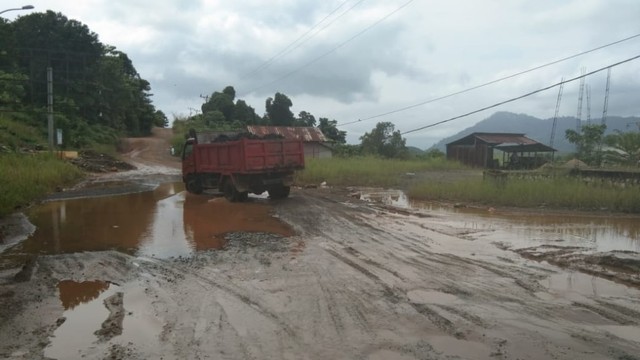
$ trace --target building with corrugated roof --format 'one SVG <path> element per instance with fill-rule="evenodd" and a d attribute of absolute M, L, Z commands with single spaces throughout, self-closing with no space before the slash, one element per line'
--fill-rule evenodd
<path fill-rule="evenodd" d="M 548 146 L 527 137 L 523 134 L 511 133 L 482 133 L 476 132 L 450 143 L 446 144 L 447 155 L 447 159 L 454 160 L 473 167 L 496 168 L 502 167 L 514 169 L 528 169 L 535 168 L 542 165 L 547 161 L 543 155 L 550 153 L 552 158 L 556 150 Z M 495 159 L 496 152 L 495 150 L 499 150 L 502 154 L 502 165 L 497 157 Z"/>
<path fill-rule="evenodd" d="M 321 130 L 315 127 L 291 127 L 269 126 L 264 126 L 248 125 L 247 130 L 252 134 L 262 137 L 270 135 L 276 135 L 281 136 L 287 139 L 298 140 L 303 140 L 304 146 L 305 158 L 332 158 L 332 148 L 329 144 L 328 140 L 321 131 Z"/>

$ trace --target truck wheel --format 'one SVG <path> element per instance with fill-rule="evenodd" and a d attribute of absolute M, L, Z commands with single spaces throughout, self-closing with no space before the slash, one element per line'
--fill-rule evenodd
<path fill-rule="evenodd" d="M 274 187 L 268 190 L 269 196 L 272 199 L 279 199 L 288 197 L 290 193 L 290 187 L 288 186 L 277 186 L 279 187 Z"/>
<path fill-rule="evenodd" d="M 249 193 L 246 190 L 245 192 L 241 192 L 237 193 L 238 195 L 238 200 L 239 202 L 243 202 L 247 201 Z"/>
<path fill-rule="evenodd" d="M 224 189 L 224 197 L 230 202 L 234 202 L 238 201 L 238 193 L 232 181 L 229 180 L 225 182 Z"/>
<path fill-rule="evenodd" d="M 203 192 L 203 188 L 201 183 L 199 179 L 197 178 L 190 178 L 185 185 L 186 188 L 188 192 L 196 194 L 200 194 Z"/>

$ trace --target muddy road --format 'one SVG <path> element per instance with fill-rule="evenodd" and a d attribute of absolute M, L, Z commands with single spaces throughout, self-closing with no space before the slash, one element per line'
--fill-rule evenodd
<path fill-rule="evenodd" d="M 518 215 L 518 222 L 497 210 L 454 211 L 408 204 L 401 196 L 367 189 L 296 189 L 288 199 L 276 201 L 253 195 L 246 204 L 231 204 L 216 194 L 193 195 L 185 193 L 179 180 L 178 161 L 168 156 L 167 133 L 159 133 L 151 140 L 137 139 L 125 155 L 139 170 L 101 175 L 30 210 L 25 216 L 16 215 L 11 228 L 15 236 L 5 235 L 0 262 L 0 358 L 19 359 L 563 359 L 640 359 L 640 298 L 638 218 L 592 217 L 545 223 L 528 221 L 542 215 Z"/>

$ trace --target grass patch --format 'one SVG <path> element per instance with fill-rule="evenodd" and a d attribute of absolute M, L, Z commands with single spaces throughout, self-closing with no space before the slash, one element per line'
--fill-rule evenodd
<path fill-rule="evenodd" d="M 501 185 L 492 181 L 474 180 L 468 180 L 452 183 L 442 183 L 432 182 L 416 184 L 409 190 L 408 194 L 411 198 L 429 200 L 440 200 L 456 202 L 465 202 L 518 207 L 541 207 L 593 210 L 605 209 L 612 211 L 635 213 L 640 213 L 640 191 L 636 188 L 621 188 L 613 186 L 606 186 L 586 184 L 578 179 L 567 177 L 531 180 L 517 179 L 509 179 Z"/>
<path fill-rule="evenodd" d="M 59 186 L 68 184 L 82 177 L 83 173 L 78 168 L 47 153 L 38 155 L 9 153 L 0 155 L 0 184 L 2 184 L 2 195 L 0 199 L 0 216 L 4 216 L 14 211 L 18 207 L 24 205 L 53 191 Z"/>
<path fill-rule="evenodd" d="M 301 185 L 318 184 L 325 181 L 331 186 L 373 186 L 388 187 L 401 185 L 404 181 L 403 177 L 408 173 L 416 173 L 431 170 L 453 170 L 464 169 L 463 165 L 440 158 L 425 160 L 411 160 L 385 159 L 373 157 L 358 157 L 340 158 L 336 157 L 328 159 L 306 159 L 305 170 L 296 174 L 296 183 Z"/>

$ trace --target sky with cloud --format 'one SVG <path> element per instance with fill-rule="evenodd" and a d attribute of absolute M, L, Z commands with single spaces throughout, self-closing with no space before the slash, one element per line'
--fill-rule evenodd
<path fill-rule="evenodd" d="M 151 83 L 154 105 L 170 117 L 190 114 L 201 108 L 205 96 L 232 84 L 238 95 L 262 115 L 266 98 L 280 91 L 293 99 L 293 112 L 307 111 L 318 117 L 334 118 L 348 134 L 348 143 L 359 143 L 359 137 L 381 121 L 390 121 L 402 132 L 451 118 L 579 75 L 584 67 L 588 72 L 640 55 L 640 36 L 569 60 L 471 91 L 384 116 L 376 116 L 457 92 L 573 55 L 640 34 L 640 0 L 463 0 L 439 1 L 415 0 L 244 0 L 240 1 L 110 0 L 27 0 L 39 11 L 53 10 L 87 25 L 103 43 L 114 46 L 129 55 L 140 75 Z M 522 113 L 549 119 L 554 115 L 558 90 L 554 88 L 533 96 L 467 117 L 406 135 L 408 145 L 425 148 L 499 111 Z M 639 59 L 612 68 L 609 115 L 640 116 L 640 63 Z M 602 114 L 607 73 L 603 71 L 586 78 L 590 93 L 591 118 L 600 118 Z M 565 84 L 560 116 L 577 115 L 579 85 L 577 81 Z M 3 14 L 9 20 L 26 13 L 16 11 Z M 585 94 L 583 119 L 587 112 Z"/>

